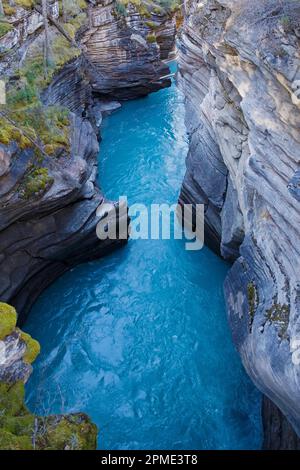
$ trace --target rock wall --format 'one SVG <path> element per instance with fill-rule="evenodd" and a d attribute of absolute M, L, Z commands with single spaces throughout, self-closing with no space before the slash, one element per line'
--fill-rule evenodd
<path fill-rule="evenodd" d="M 60 275 L 78 263 L 102 256 L 126 241 L 122 240 L 100 242 L 96 235 L 96 226 L 100 219 L 96 217 L 96 209 L 104 199 L 96 181 L 99 146 L 97 125 L 102 119 L 97 100 L 98 96 L 125 98 L 137 97 L 170 85 L 170 79 L 161 77 L 169 73 L 168 67 L 162 63 L 161 57 L 166 57 L 174 46 L 175 32 L 174 20 L 165 14 L 142 14 L 132 5 L 127 16 L 119 17 L 116 12 L 116 2 L 107 0 L 90 3 L 87 19 L 77 31 L 76 42 L 78 49 L 69 54 L 70 45 L 64 43 L 66 59 L 61 52 L 60 41 L 65 39 L 51 22 L 50 37 L 53 45 L 52 52 L 59 64 L 64 60 L 62 67 L 57 66 L 50 84 L 40 93 L 43 107 L 62 106 L 70 111 L 70 149 L 59 155 L 36 157 L 34 146 L 22 146 L 12 139 L 0 145 L 0 299 L 13 304 L 19 312 L 19 322 L 23 321 L 32 304 L 43 290 Z M 0 46 L 5 50 L 0 69 L 13 85 L 20 72 L 19 68 L 25 59 L 34 65 L 43 44 L 43 31 L 40 17 L 35 10 L 25 11 L 19 7 L 9 20 L 15 28 L 0 40 Z M 39 188 L 29 191 L 24 187 L 33 174 L 39 183 Z M 48 14 L 58 21 L 58 3 L 52 2 Z M 157 30 L 157 41 L 147 43 L 146 38 L 150 28 Z M 72 23 L 63 26 L 67 32 L 72 28 Z M 16 40 L 11 44 L 11 34 Z M 18 86 L 23 86 L 22 77 Z"/>
<path fill-rule="evenodd" d="M 180 202 L 204 203 L 206 218 L 206 242 L 226 259 L 235 262 L 225 282 L 225 295 L 229 320 L 234 340 L 246 369 L 256 386 L 280 408 L 281 412 L 273 405 L 264 406 L 264 419 L 266 434 L 265 445 L 286 448 L 291 445 L 284 414 L 300 436 L 300 371 L 299 367 L 300 301 L 300 189 L 299 185 L 300 125 L 299 97 L 300 61 L 299 47 L 300 29 L 300 6 L 298 2 L 273 0 L 205 0 L 186 0 L 185 5 L 185 21 L 178 40 L 180 70 L 178 79 L 186 97 L 186 120 L 190 137 L 190 149 L 187 161 L 187 170 L 180 197 Z"/>
<path fill-rule="evenodd" d="M 96 226 L 99 220 L 96 216 L 96 210 L 104 198 L 95 182 L 97 167 L 98 144 L 94 130 L 88 120 L 84 121 L 72 115 L 72 150 L 70 155 L 60 157 L 57 162 L 50 158 L 43 160 L 43 168 L 48 170 L 48 177 L 52 182 L 51 187 L 40 195 L 35 193 L 26 198 L 21 194 L 22 182 L 28 170 L 28 165 L 32 160 L 32 150 L 20 150 L 14 143 L 7 147 L 0 145 L 0 152 L 7 160 L 6 171 L 1 174 L 0 199 L 1 206 L 0 227 L 0 244 L 1 248 L 0 267 L 0 297 L 3 301 L 10 302 L 19 309 L 21 322 L 37 297 L 53 280 L 76 264 L 105 254 L 113 247 L 125 241 L 110 241 L 100 242 L 96 235 Z"/>

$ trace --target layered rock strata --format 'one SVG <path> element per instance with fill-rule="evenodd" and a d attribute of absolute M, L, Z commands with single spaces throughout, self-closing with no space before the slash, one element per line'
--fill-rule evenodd
<path fill-rule="evenodd" d="M 85 14 L 74 0 L 74 11 L 69 23 L 57 29 L 53 20 L 60 22 L 58 2 L 49 2 L 50 39 L 53 47 L 51 53 L 55 68 L 52 78 L 40 90 L 36 87 L 45 78 L 40 70 L 40 55 L 44 42 L 42 16 L 34 9 L 24 10 L 18 4 L 10 9 L 8 32 L 0 38 L 0 79 L 5 77 L 9 89 L 16 87 L 10 98 L 13 108 L 1 109 L 0 152 L 0 299 L 17 307 L 19 313 L 18 322 L 22 323 L 36 298 L 56 278 L 76 264 L 103 256 L 116 247 L 126 243 L 126 239 L 100 241 L 96 234 L 96 226 L 100 219 L 96 216 L 97 208 L 106 200 L 97 185 L 98 134 L 103 115 L 119 107 L 119 103 L 98 102 L 97 96 L 125 98 L 135 98 L 169 85 L 169 68 L 160 61 L 166 58 L 174 45 L 175 31 L 173 19 L 159 14 L 151 27 L 157 28 L 157 36 L 147 42 L 145 38 L 151 26 L 145 23 L 149 13 L 143 16 L 132 6 L 126 21 L 116 15 L 116 2 L 93 2 L 87 6 L 89 22 L 84 20 Z M 0 304 L 0 449 L 95 449 L 97 429 L 83 413 L 43 417 L 34 416 L 24 406 L 24 385 L 32 370 L 31 364 L 39 350 L 38 344 L 16 327 L 16 310 L 5 303 Z M 55 142 L 49 142 L 49 135 L 53 134 L 49 120 L 54 119 L 57 133 Z M 23 117 L 16 122 L 19 114 L 19 106 L 23 111 Z M 32 111 L 34 106 L 40 119 L 40 124 Z M 21 125 L 27 121 L 34 124 L 32 128 Z M 127 227 L 128 219 L 126 213 L 121 216 L 126 219 L 122 225 Z M 39 127 L 43 134 L 47 129 L 48 135 L 39 135 Z"/>
<path fill-rule="evenodd" d="M 92 10 L 90 17 L 90 23 L 89 27 L 80 40 L 84 53 L 90 62 L 94 76 L 92 83 L 93 91 L 102 96 L 107 96 L 119 99 L 129 99 L 144 96 L 161 88 L 170 86 L 169 69 L 161 60 L 167 59 L 174 46 L 176 27 L 174 17 L 161 10 L 155 13 L 151 6 L 137 6 L 129 2 L 125 10 L 120 12 L 117 7 L 117 3 L 113 0 L 99 0 Z"/>
<path fill-rule="evenodd" d="M 265 446 L 281 448 L 289 448 L 291 431 L 283 416 L 287 417 L 296 432 L 300 435 L 300 371 L 299 367 L 300 301 L 300 219 L 299 190 L 300 120 L 298 88 L 300 76 L 299 32 L 300 10 L 298 2 L 229 0 L 185 1 L 185 19 L 178 43 L 180 59 L 179 82 L 186 96 L 186 120 L 190 136 L 190 149 L 187 161 L 187 170 L 180 197 L 181 203 L 204 203 L 206 218 L 206 242 L 224 257 L 234 263 L 225 282 L 225 295 L 229 320 L 235 342 L 246 370 L 256 385 L 282 412 L 270 403 L 263 408 L 266 433 Z M 293 445 L 299 441 L 294 436 Z"/>
<path fill-rule="evenodd" d="M 174 20 L 165 14 L 140 13 L 135 6 L 128 7 L 128 14 L 122 18 L 117 12 L 116 1 L 97 1 L 90 5 L 88 17 L 79 29 L 76 36 L 77 49 L 70 44 L 71 54 L 66 44 L 66 63 L 56 70 L 50 82 L 41 93 L 42 105 L 47 108 L 61 106 L 69 110 L 69 151 L 55 153 L 56 157 L 44 155 L 36 159 L 34 145 L 23 148 L 13 139 L 0 144 L 0 299 L 12 303 L 18 310 L 21 322 L 37 297 L 53 280 L 76 264 L 104 255 L 117 246 L 123 244 L 124 240 L 100 242 L 96 235 L 96 226 L 100 219 L 96 217 L 96 209 L 104 198 L 97 184 L 98 129 L 103 113 L 97 101 L 98 96 L 125 98 L 134 98 L 170 85 L 170 79 L 162 77 L 169 74 L 169 68 L 160 61 L 173 49 L 175 34 Z M 7 36 L 0 39 L 0 46 L 6 51 L 0 69 L 12 83 L 18 77 L 20 64 L 29 59 L 34 65 L 43 44 L 43 32 L 41 18 L 35 10 L 25 12 L 19 6 L 10 21 L 23 34 L 12 31 L 7 34 L 17 38 L 12 44 Z M 64 60 L 59 41 L 66 40 L 50 21 L 50 35 L 53 45 L 52 53 L 57 55 L 59 63 Z M 57 19 L 59 5 L 53 1 L 48 15 Z M 146 42 L 151 28 L 157 30 L 157 40 Z"/>

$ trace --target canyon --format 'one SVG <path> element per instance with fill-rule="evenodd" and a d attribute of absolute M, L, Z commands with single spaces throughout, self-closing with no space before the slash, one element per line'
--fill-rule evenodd
<path fill-rule="evenodd" d="M 96 237 L 97 207 L 106 200 L 97 183 L 97 159 L 99 151 L 99 128 L 103 116 L 121 105 L 110 97 L 126 99 L 144 96 L 151 92 L 170 85 L 169 68 L 161 61 L 173 50 L 175 37 L 175 19 L 160 7 L 153 13 L 132 7 L 129 14 L 117 13 L 115 1 L 103 0 L 91 4 L 71 2 L 69 22 L 62 27 L 58 20 L 60 16 L 58 1 L 50 1 L 48 11 L 49 31 L 52 48 L 49 70 L 43 70 L 43 57 L 40 52 L 44 46 L 43 19 L 38 6 L 24 7 L 20 1 L 13 8 L 5 4 L 5 10 L 10 19 L 10 30 L 0 37 L 0 72 L 7 82 L 7 107 L 1 108 L 0 147 L 0 319 L 0 378 L 2 419 L 0 423 L 0 447 L 6 449 L 92 449 L 96 447 L 96 428 L 84 413 L 40 417 L 30 413 L 24 405 L 24 386 L 32 372 L 32 363 L 39 351 L 38 343 L 16 327 L 16 310 L 6 303 L 12 304 L 18 310 L 18 325 L 23 323 L 32 305 L 42 291 L 58 277 L 77 264 L 107 255 L 113 249 L 124 244 L 127 240 L 101 241 Z M 33 344 L 36 350 L 32 358 L 30 352 Z"/>
<path fill-rule="evenodd" d="M 98 128 L 102 118 L 100 99 L 140 97 L 171 84 L 169 78 L 160 78 L 169 75 L 169 69 L 161 60 L 161 49 L 163 58 L 173 49 L 175 34 L 175 21 L 164 13 L 142 16 L 136 8 L 131 9 L 126 17 L 116 15 L 114 1 L 99 1 L 90 12 L 92 23 L 89 29 L 82 25 L 77 32 L 78 50 L 73 51 L 74 58 L 67 57 L 67 62 L 55 72 L 49 84 L 42 92 L 43 107 L 62 106 L 69 110 L 70 151 L 62 151 L 56 160 L 43 153 L 42 164 L 37 163 L 32 145 L 23 149 L 11 138 L 6 145 L 0 142 L 0 199 L 1 207 L 0 230 L 1 257 L 0 262 L 0 296 L 3 301 L 8 301 L 16 307 L 22 321 L 37 297 L 53 280 L 74 265 L 106 254 L 116 245 L 121 245 L 124 241 L 105 241 L 100 244 L 96 234 L 96 210 L 104 198 L 95 181 L 97 170 L 96 159 L 99 151 Z M 15 12 L 17 27 L 0 40 L 0 49 L 5 50 L 5 58 L 1 63 L 1 72 L 8 78 L 14 76 L 20 60 L 33 60 L 42 45 L 41 17 L 35 12 L 29 15 L 21 8 Z M 28 174 L 37 180 L 40 176 L 35 166 L 44 168 L 46 190 L 38 187 L 29 195 L 22 194 L 22 188 L 27 185 Z M 147 42 L 146 37 L 153 28 L 153 24 L 158 26 L 158 42 Z M 51 37 L 54 44 L 61 36 L 60 32 L 52 25 Z M 164 30 L 166 23 L 166 42 L 160 29 Z M 59 7 L 54 2 L 52 9 L 56 13 Z M 71 44 L 65 43 L 64 48 L 69 48 Z"/>

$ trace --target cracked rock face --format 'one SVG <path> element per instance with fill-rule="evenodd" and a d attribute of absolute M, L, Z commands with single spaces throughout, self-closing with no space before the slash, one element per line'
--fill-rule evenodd
<path fill-rule="evenodd" d="M 81 39 L 81 44 L 86 55 L 90 62 L 94 80 L 92 82 L 93 91 L 102 96 L 107 96 L 119 99 L 129 99 L 144 96 L 159 89 L 170 86 L 171 82 L 168 78 L 162 78 L 169 74 L 169 68 L 160 60 L 167 59 L 174 47 L 176 27 L 174 18 L 166 14 L 150 12 L 146 15 L 132 4 L 127 5 L 127 15 L 118 14 L 115 0 L 99 0 L 92 9 L 90 17 L 90 25 Z"/>
<path fill-rule="evenodd" d="M 185 1 L 185 20 L 178 42 L 180 61 L 179 82 L 186 96 L 186 120 L 190 137 L 190 149 L 187 161 L 187 170 L 180 197 L 180 202 L 204 203 L 206 213 L 206 242 L 225 258 L 235 262 L 225 282 L 225 295 L 229 320 L 235 342 L 247 372 L 259 389 L 275 403 L 300 435 L 300 367 L 295 360 L 300 332 L 300 200 L 299 196 L 300 114 L 299 100 L 295 93 L 295 84 L 300 78 L 299 28 L 300 8 L 299 2 L 223 0 Z M 270 405 L 266 410 L 273 412 Z M 273 432 L 270 425 L 267 432 Z"/>
<path fill-rule="evenodd" d="M 10 159 L 9 173 L 0 177 L 0 244 L 1 248 L 0 261 L 0 299 L 12 303 L 19 309 L 21 321 L 39 294 L 54 280 L 71 267 L 81 262 L 101 256 L 110 250 L 114 245 L 118 245 L 122 241 L 100 241 L 96 235 L 96 226 L 99 220 L 96 216 L 96 210 L 103 200 L 103 196 L 97 187 L 95 181 L 97 165 L 98 144 L 94 130 L 89 122 L 73 116 L 72 125 L 72 154 L 61 158 L 55 162 L 50 158 L 43 163 L 53 181 L 52 186 L 41 196 L 35 195 L 24 200 L 19 190 L 20 183 L 24 178 L 32 150 L 23 151 L 13 144 L 9 147 L 0 147 Z"/>

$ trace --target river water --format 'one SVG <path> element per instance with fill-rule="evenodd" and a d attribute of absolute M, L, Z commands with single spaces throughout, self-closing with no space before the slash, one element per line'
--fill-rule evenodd
<path fill-rule="evenodd" d="M 185 240 L 130 240 L 127 246 L 100 260 L 82 265 L 67 273 L 44 292 L 34 306 L 24 328 L 40 341 L 42 349 L 27 387 L 27 404 L 32 411 L 41 414 L 81 411 L 88 413 L 99 427 L 99 449 L 257 449 L 261 444 L 260 395 L 246 375 L 232 343 L 225 312 L 222 284 L 229 266 L 206 248 L 200 251 L 185 251 Z M 129 204 L 176 203 L 184 173 L 188 145 L 184 122 L 183 99 L 174 83 L 171 88 L 123 105 L 122 109 L 104 120 L 99 165 L 100 180 L 105 194 L 112 199 L 127 195 Z"/>

